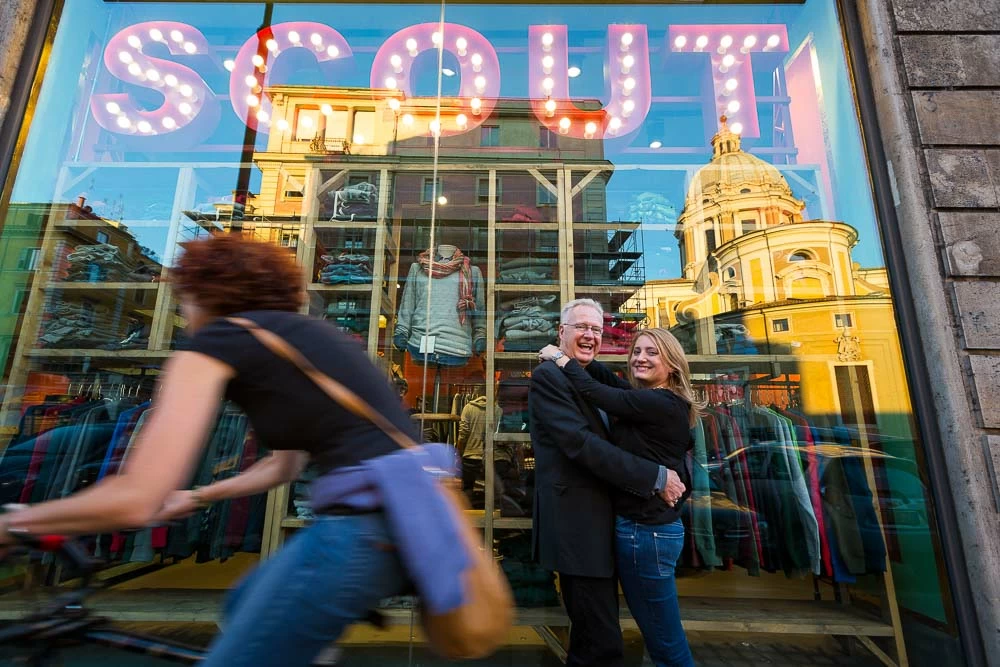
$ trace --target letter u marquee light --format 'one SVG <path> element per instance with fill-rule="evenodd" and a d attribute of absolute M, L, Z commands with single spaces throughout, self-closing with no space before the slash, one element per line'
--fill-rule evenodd
<path fill-rule="evenodd" d="M 649 49 L 646 25 L 613 24 L 608 27 L 607 50 L 605 68 L 609 102 L 601 110 L 581 110 L 570 98 L 569 91 L 567 27 L 563 25 L 530 25 L 528 50 L 530 95 L 534 112 L 538 119 L 553 132 L 581 139 L 608 138 L 628 134 L 639 127 L 649 112 L 651 100 Z"/>

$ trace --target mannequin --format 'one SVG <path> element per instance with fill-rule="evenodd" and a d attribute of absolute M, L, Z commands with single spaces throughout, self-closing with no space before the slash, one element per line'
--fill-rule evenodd
<path fill-rule="evenodd" d="M 414 361 L 445 366 L 461 366 L 466 364 L 473 353 L 480 354 L 485 350 L 485 312 L 484 281 L 480 269 L 474 266 L 455 244 L 441 243 L 435 249 L 433 261 L 426 250 L 410 267 L 401 299 L 393 342 L 397 349 L 409 351 Z M 428 288 L 431 294 L 430 310 L 426 309 Z"/>

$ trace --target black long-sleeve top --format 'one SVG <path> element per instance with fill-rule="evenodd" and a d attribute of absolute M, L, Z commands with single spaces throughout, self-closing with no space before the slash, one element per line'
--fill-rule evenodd
<path fill-rule="evenodd" d="M 689 402 L 666 388 L 648 389 L 635 388 L 599 362 L 593 361 L 584 369 L 574 359 L 563 367 L 564 373 L 587 401 L 603 410 L 614 419 L 611 431 L 611 441 L 623 450 L 665 466 L 677 473 L 687 489 L 680 500 L 672 508 L 659 496 L 641 497 L 618 490 L 613 491 L 614 508 L 618 515 L 645 524 L 660 524 L 671 523 L 679 518 L 682 505 L 690 494 L 691 481 L 685 462 L 686 453 L 693 447 L 693 438 L 689 424 Z"/>

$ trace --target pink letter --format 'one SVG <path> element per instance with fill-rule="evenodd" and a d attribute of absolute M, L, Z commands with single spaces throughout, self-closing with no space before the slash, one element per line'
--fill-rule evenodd
<path fill-rule="evenodd" d="M 230 101 L 237 116 L 251 128 L 266 132 L 271 120 L 271 103 L 265 89 L 271 83 L 268 63 L 273 63 L 283 52 L 296 48 L 303 48 L 311 52 L 319 63 L 352 56 L 352 52 L 347 42 L 339 32 L 324 24 L 303 21 L 282 23 L 261 30 L 242 45 L 236 57 L 230 80 Z M 264 42 L 267 56 L 258 54 L 259 42 Z"/>
<path fill-rule="evenodd" d="M 170 61 L 148 56 L 144 52 L 149 44 L 156 42 L 163 44 L 172 55 L 189 56 L 208 54 L 210 50 L 206 39 L 198 29 L 183 23 L 167 21 L 153 21 L 136 24 L 124 29 L 112 37 L 104 51 L 104 63 L 111 74 L 123 82 L 154 90 L 163 95 L 164 101 L 156 110 L 148 111 L 140 108 L 132 102 L 128 93 L 98 94 L 91 97 L 91 113 L 100 126 L 113 133 L 140 136 L 149 136 L 169 134 L 189 125 L 203 113 L 202 122 L 212 124 L 218 120 L 219 107 L 217 98 L 202 78 L 190 68 Z"/>
<path fill-rule="evenodd" d="M 463 133 L 481 124 L 494 108 L 500 89 L 500 71 L 498 57 L 491 43 L 477 31 L 459 24 L 445 23 L 442 35 L 440 23 L 425 23 L 408 27 L 394 34 L 385 41 L 376 54 L 371 71 L 371 89 L 376 90 L 399 90 L 406 96 L 412 96 L 411 71 L 414 60 L 422 51 L 441 48 L 453 54 L 459 61 L 461 80 L 459 98 L 443 103 L 440 134 L 446 136 Z M 398 113 L 413 111 L 427 116 L 427 105 L 407 105 L 404 99 Z M 445 115 L 445 109 L 456 112 L 454 116 Z M 433 133 L 429 124 L 425 135 Z"/>
<path fill-rule="evenodd" d="M 671 25 L 668 32 L 666 51 L 682 53 L 703 53 L 709 56 L 714 92 L 715 105 L 713 116 L 727 115 L 732 131 L 747 137 L 760 137 L 760 132 L 750 53 L 786 53 L 790 50 L 785 25 L 751 24 L 738 25 Z"/>
<path fill-rule="evenodd" d="M 554 132 L 578 138 L 597 139 L 627 134 L 640 126 L 648 113 L 651 102 L 650 68 L 647 31 L 644 25 L 615 24 L 608 27 L 606 70 L 609 102 L 600 110 L 580 110 L 569 96 L 567 29 L 565 25 L 537 25 L 529 27 L 529 94 L 535 114 L 544 125 Z"/>

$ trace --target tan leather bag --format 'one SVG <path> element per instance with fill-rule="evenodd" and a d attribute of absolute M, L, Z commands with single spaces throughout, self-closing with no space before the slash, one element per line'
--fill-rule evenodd
<path fill-rule="evenodd" d="M 442 656 L 452 659 L 478 659 L 490 655 L 505 642 L 514 620 L 514 600 L 507 579 L 489 553 L 484 550 L 479 534 L 466 516 L 469 506 L 455 479 L 450 483 L 442 483 L 438 486 L 448 502 L 452 504 L 461 518 L 460 533 L 470 558 L 470 566 L 462 573 L 466 603 L 448 613 L 432 614 L 421 607 L 422 626 L 432 648 Z M 412 448 L 418 445 L 348 388 L 315 368 L 299 351 L 278 335 L 245 318 L 227 318 L 229 322 L 247 329 L 261 343 L 275 354 L 293 363 L 333 400 L 356 415 L 372 422 L 403 448 Z"/>

